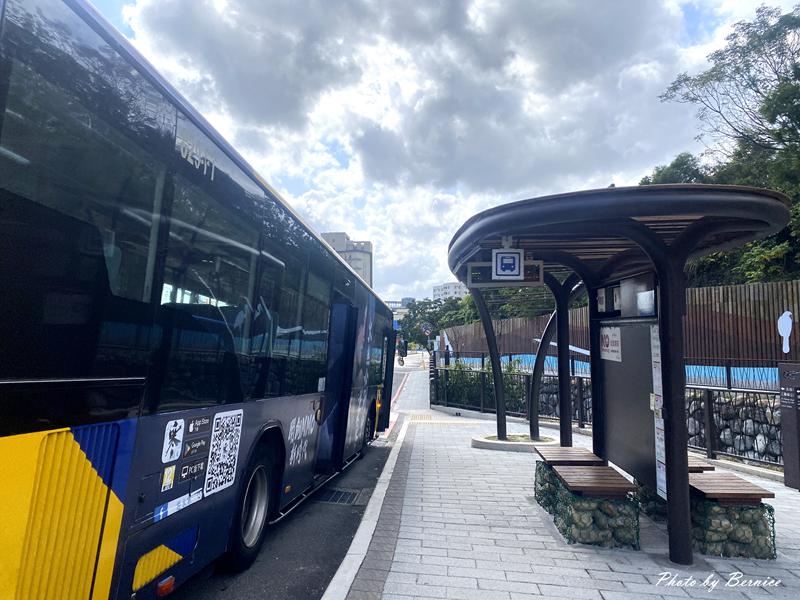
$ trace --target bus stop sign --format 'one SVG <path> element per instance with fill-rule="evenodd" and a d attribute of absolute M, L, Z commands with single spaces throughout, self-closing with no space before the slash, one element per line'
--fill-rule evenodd
<path fill-rule="evenodd" d="M 523 266 L 524 260 L 524 251 L 520 249 L 503 248 L 505 249 L 492 249 L 492 280 L 497 281 L 521 281 L 525 279 Z"/>

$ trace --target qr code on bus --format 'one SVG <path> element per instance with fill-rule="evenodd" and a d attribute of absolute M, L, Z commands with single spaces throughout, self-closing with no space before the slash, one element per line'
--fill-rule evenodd
<path fill-rule="evenodd" d="M 235 478 L 242 427 L 243 415 L 242 409 L 215 414 L 213 424 L 210 446 L 210 450 L 204 486 L 204 496 L 208 496 L 233 485 Z"/>

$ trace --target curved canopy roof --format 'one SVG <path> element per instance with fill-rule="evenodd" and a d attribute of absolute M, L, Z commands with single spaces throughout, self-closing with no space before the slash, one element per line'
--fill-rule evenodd
<path fill-rule="evenodd" d="M 545 260 L 545 269 L 552 271 L 574 270 L 591 284 L 601 284 L 624 275 L 653 269 L 651 259 L 657 254 L 681 260 L 735 247 L 780 231 L 789 221 L 789 199 L 778 192 L 750 187 L 691 184 L 609 188 L 554 195 L 513 202 L 478 213 L 466 221 L 454 235 L 449 248 L 449 266 L 459 279 L 465 280 L 466 262 L 491 259 L 491 249 L 502 247 L 502 236 L 512 236 L 513 247 L 526 249 L 526 258 Z"/>

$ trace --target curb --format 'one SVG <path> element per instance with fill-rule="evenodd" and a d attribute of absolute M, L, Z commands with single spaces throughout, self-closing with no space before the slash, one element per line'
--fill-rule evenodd
<path fill-rule="evenodd" d="M 496 421 L 496 415 L 493 413 L 483 413 L 478 411 L 447 406 L 435 405 L 431 405 L 429 409 L 454 416 L 491 421 Z M 539 421 L 541 426 L 558 429 L 558 420 L 553 418 L 540 416 Z M 584 427 L 582 430 L 577 424 L 573 424 L 572 429 L 573 433 L 584 435 L 591 437 L 591 427 Z M 524 418 L 506 415 L 506 422 L 527 424 L 528 420 Z"/>
<path fill-rule="evenodd" d="M 555 439 L 548 442 L 513 442 L 497 440 L 490 440 L 483 437 L 473 437 L 471 440 L 471 447 L 481 449 L 500 451 L 523 453 L 535 453 L 535 444 L 540 445 L 554 445 L 559 442 Z"/>
<path fill-rule="evenodd" d="M 389 484 L 411 419 L 404 419 L 400 431 L 371 496 L 359 526 L 344 559 L 323 594 L 322 600 L 345 600 L 365 557 L 375 531 Z"/>
<path fill-rule="evenodd" d="M 459 416 L 474 419 L 492 421 L 496 421 L 496 416 L 491 413 L 483 413 L 471 410 L 452 407 L 447 407 L 436 405 L 430 405 L 430 409 L 435 411 L 440 412 L 454 416 Z M 506 418 L 507 422 L 522 423 L 527 423 L 527 420 L 521 417 L 507 416 Z"/>
<path fill-rule="evenodd" d="M 388 440 L 398 420 L 398 414 L 394 406 L 396 401 L 398 401 L 400 394 L 402 391 L 410 374 L 406 372 L 396 392 L 390 400 L 390 419 L 388 427 L 378 436 L 379 439 Z"/>
<path fill-rule="evenodd" d="M 693 453 L 708 462 L 718 467 L 738 472 L 743 474 L 770 480 L 784 484 L 784 477 L 782 472 L 737 462 L 732 460 L 710 459 L 703 453 Z"/>

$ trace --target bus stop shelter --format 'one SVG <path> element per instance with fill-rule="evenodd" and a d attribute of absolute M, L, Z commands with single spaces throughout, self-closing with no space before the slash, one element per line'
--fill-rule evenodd
<path fill-rule="evenodd" d="M 692 564 L 692 553 L 682 319 L 685 309 L 686 263 L 693 258 L 737 247 L 780 231 L 789 221 L 789 199 L 774 191 L 736 186 L 690 185 L 657 185 L 584 191 L 523 200 L 489 209 L 468 219 L 455 234 L 449 247 L 449 265 L 455 276 L 469 286 L 486 333 L 497 407 L 499 438 L 505 438 L 502 369 L 492 322 L 480 287 L 474 285 L 478 265 L 493 264 L 493 250 L 521 250 L 533 284 L 547 285 L 555 296 L 557 339 L 561 446 L 572 446 L 569 358 L 569 300 L 582 286 L 588 296 L 594 453 L 662 492 L 666 496 L 670 559 L 677 564 Z M 547 343 L 544 338 L 536 357 L 539 378 Z"/>

